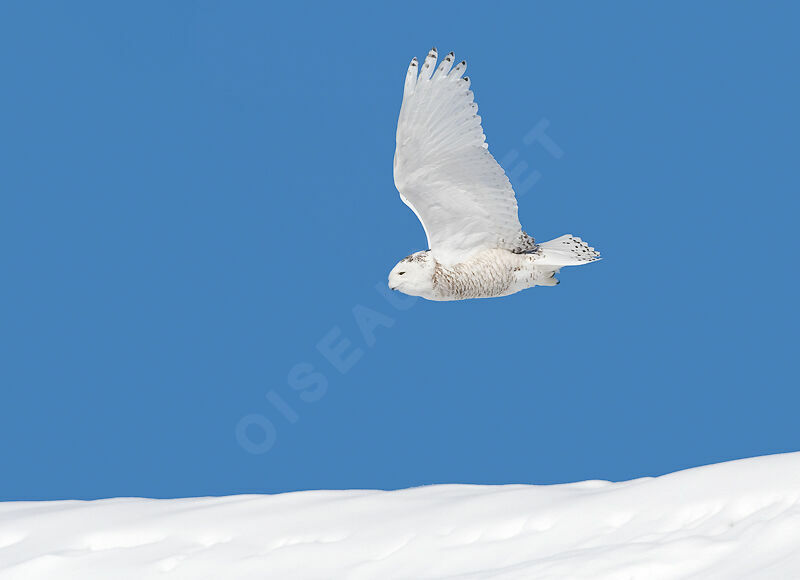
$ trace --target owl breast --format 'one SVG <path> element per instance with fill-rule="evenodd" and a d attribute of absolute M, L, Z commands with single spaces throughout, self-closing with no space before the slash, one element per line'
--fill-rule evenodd
<path fill-rule="evenodd" d="M 487 250 L 473 257 L 469 260 L 449 267 L 436 263 L 433 278 L 433 289 L 436 300 L 456 300 L 494 297 L 508 295 L 530 286 L 524 282 L 529 278 L 532 261 L 526 256 L 512 253 L 506 250 Z"/>

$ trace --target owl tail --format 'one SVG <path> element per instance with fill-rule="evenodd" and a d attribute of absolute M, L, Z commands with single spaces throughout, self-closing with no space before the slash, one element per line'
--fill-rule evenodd
<path fill-rule="evenodd" d="M 571 235 L 565 235 L 550 241 L 538 244 L 539 248 L 539 256 L 535 262 L 536 267 L 549 266 L 553 266 L 556 272 L 562 266 L 580 265 L 592 262 L 600 259 L 600 253 L 579 238 Z"/>

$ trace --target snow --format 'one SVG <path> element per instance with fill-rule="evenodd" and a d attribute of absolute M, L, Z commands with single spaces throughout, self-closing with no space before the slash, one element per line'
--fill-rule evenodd
<path fill-rule="evenodd" d="M 591 579 L 800 579 L 800 452 L 753 458 L 691 469 L 663 476 L 618 483 L 595 481 L 549 486 L 511 485 L 496 486 L 440 485 L 393 491 L 309 491 L 266 496 L 257 495 L 160 500 L 125 498 L 92 501 L 0 502 L 0 579 L 255 579 Z"/>

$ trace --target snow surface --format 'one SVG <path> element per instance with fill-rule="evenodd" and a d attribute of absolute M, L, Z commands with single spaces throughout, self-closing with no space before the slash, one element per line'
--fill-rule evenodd
<path fill-rule="evenodd" d="M 800 453 L 753 458 L 692 469 L 663 476 L 618 483 L 595 481 L 549 486 L 508 485 L 500 486 L 440 485 L 393 491 L 310 491 L 267 496 L 239 496 L 161 500 L 125 498 L 90 501 L 16 502 L 0 503 L 0 579 L 294 579 L 626 579 L 800 579 Z"/>

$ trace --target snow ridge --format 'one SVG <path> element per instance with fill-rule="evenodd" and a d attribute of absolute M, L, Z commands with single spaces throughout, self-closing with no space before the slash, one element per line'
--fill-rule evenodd
<path fill-rule="evenodd" d="M 511 485 L 496 486 L 438 485 L 395 491 L 307 491 L 268 496 L 236 496 L 163 500 L 124 498 L 93 501 L 14 502 L 0 503 L 0 580 L 48 578 L 125 579 L 376 579 L 504 579 L 609 579 L 757 579 L 800 578 L 800 452 L 753 458 L 696 468 L 663 476 L 618 483 L 595 481 L 549 486 Z"/>

